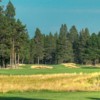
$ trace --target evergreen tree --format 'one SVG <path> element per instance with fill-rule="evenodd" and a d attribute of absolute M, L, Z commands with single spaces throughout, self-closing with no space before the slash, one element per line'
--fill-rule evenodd
<path fill-rule="evenodd" d="M 8 46 L 10 46 L 8 37 L 10 36 L 6 33 L 10 31 L 9 30 L 7 20 L 5 16 L 3 16 L 2 19 L 0 29 L 0 48 L 1 62 L 1 66 L 6 67 L 6 65 L 7 61 L 6 61 L 9 57 L 8 58 L 9 54 L 10 50 L 9 51 L 10 47 Z"/>
<path fill-rule="evenodd" d="M 79 44 L 79 51 L 78 49 L 79 53 L 78 56 L 79 54 L 79 63 L 84 64 L 86 64 L 88 60 L 89 55 L 87 51 L 88 49 L 88 45 L 87 45 L 90 38 L 90 36 L 88 28 L 85 28 L 85 31 L 83 28 L 81 32 L 80 31 Z"/>
<path fill-rule="evenodd" d="M 8 39 L 9 35 L 6 33 L 9 32 L 8 24 L 7 19 L 4 15 L 3 7 L 1 5 L 0 7 L 0 55 L 1 63 L 0 63 L 2 67 L 6 67 L 6 63 L 8 62 L 9 56 L 8 58 L 9 52 L 9 43 Z"/>
<path fill-rule="evenodd" d="M 18 19 L 18 21 L 15 17 L 16 14 L 15 9 L 15 8 L 11 1 L 8 2 L 5 12 L 3 7 L 1 4 L 1 0 L 0 1 L 0 67 L 7 67 L 10 62 L 12 68 L 16 67 L 20 63 L 38 63 L 38 64 L 42 63 L 51 64 L 69 62 L 73 62 L 83 64 L 91 64 L 95 65 L 96 63 L 100 63 L 100 32 L 97 34 L 94 33 L 90 35 L 88 28 L 82 29 L 79 35 L 77 29 L 75 26 L 72 26 L 68 33 L 66 24 L 62 25 L 60 29 L 60 33 L 58 35 L 57 33 L 53 34 L 51 33 L 47 35 L 42 34 L 40 30 L 37 28 L 35 32 L 35 36 L 31 39 L 30 39 L 25 25 Z"/>
<path fill-rule="evenodd" d="M 5 14 L 9 19 L 13 19 L 16 14 L 15 13 L 15 9 L 11 1 L 9 1 L 9 2 L 6 9 Z"/>
<path fill-rule="evenodd" d="M 46 63 L 50 63 L 50 64 L 55 62 L 55 56 L 56 46 L 56 42 L 54 37 L 51 32 L 50 34 L 45 36 L 44 46 L 45 52 L 45 60 L 44 58 L 45 62 Z"/>
<path fill-rule="evenodd" d="M 73 49 L 73 55 L 74 53 L 73 58 L 73 59 L 75 63 L 78 63 L 78 43 L 79 39 L 78 32 L 75 26 L 72 26 L 67 36 L 68 36 L 69 41 L 72 43 Z"/>
<path fill-rule="evenodd" d="M 97 36 L 98 38 L 98 63 L 100 63 L 100 31 Z"/>
<path fill-rule="evenodd" d="M 57 58 L 56 60 L 57 54 L 57 44 L 58 38 L 58 34 L 57 31 L 54 35 L 54 40 L 53 38 L 54 46 L 52 58 L 54 58 L 52 60 L 55 65 L 57 62 Z"/>
<path fill-rule="evenodd" d="M 44 54 L 44 39 L 42 34 L 40 30 L 37 28 L 35 32 L 35 38 L 34 36 L 35 44 L 35 48 L 36 48 L 35 52 L 35 56 L 37 60 L 37 63 L 40 64 L 40 60 L 43 60 Z"/>
<path fill-rule="evenodd" d="M 91 36 L 90 40 L 89 44 L 90 42 L 89 51 L 89 56 L 92 61 L 92 64 L 95 65 L 97 61 L 100 56 L 99 53 L 100 53 L 100 49 L 98 47 L 98 38 L 96 34 L 94 32 Z"/>
<path fill-rule="evenodd" d="M 30 58 L 30 46 L 29 37 L 27 32 L 24 33 L 23 34 L 21 42 L 22 41 L 21 43 L 20 41 L 20 45 L 19 48 L 20 46 L 19 52 L 19 54 L 18 52 L 20 59 L 19 57 L 20 63 L 24 64 L 27 63 L 25 64 L 30 63 L 29 59 L 30 60 L 29 56 Z"/>
<path fill-rule="evenodd" d="M 27 31 L 26 26 L 22 24 L 22 22 L 18 19 L 16 23 L 15 30 L 16 28 L 15 39 L 14 37 L 15 43 L 15 48 L 14 46 L 15 50 L 15 64 L 18 63 L 19 65 L 19 60 L 23 61 L 20 63 L 23 63 L 25 59 L 28 59 L 29 53 L 28 55 L 29 49 L 29 37 Z M 17 58 L 19 59 L 16 59 Z"/>
<path fill-rule="evenodd" d="M 78 40 L 78 32 L 75 26 L 72 26 L 68 34 L 68 37 L 71 42 L 72 43 L 73 43 Z"/>
<path fill-rule="evenodd" d="M 72 60 L 72 52 L 73 54 L 72 50 L 72 46 L 68 39 L 67 38 L 67 27 L 65 23 L 64 25 L 62 25 L 60 29 L 60 33 L 57 41 L 57 52 L 56 50 L 57 54 L 57 63 L 59 63 L 68 62 Z M 70 56 L 69 57 L 69 55 L 70 55 Z"/>
<path fill-rule="evenodd" d="M 10 35 L 11 46 L 10 59 L 10 65 L 13 67 L 15 67 L 15 31 L 16 33 L 15 25 L 16 21 L 15 23 L 15 17 L 14 19 L 15 15 L 15 9 L 12 3 L 11 2 L 10 0 L 5 11 L 5 14 L 8 20 L 9 26 L 8 25 L 9 29 L 10 29 L 8 34 Z"/>
<path fill-rule="evenodd" d="M 29 48 L 30 56 L 30 63 L 33 64 L 35 63 L 35 56 L 36 52 L 35 54 L 36 50 L 35 45 L 35 41 L 33 37 L 30 41 L 30 50 Z"/>
<path fill-rule="evenodd" d="M 0 4 L 0 17 L 3 13 L 3 6 Z M 0 1 L 1 4 L 1 0 Z"/>

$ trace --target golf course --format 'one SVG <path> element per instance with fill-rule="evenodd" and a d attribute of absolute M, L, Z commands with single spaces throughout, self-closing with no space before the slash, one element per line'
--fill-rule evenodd
<path fill-rule="evenodd" d="M 100 0 L 0 0 L 0 100 L 100 100 Z"/>
<path fill-rule="evenodd" d="M 65 66 L 64 64 L 60 64 L 58 65 L 23 65 L 18 68 L 14 69 L 6 68 L 8 69 L 1 69 L 0 72 L 0 100 L 81 100 L 100 100 L 100 69 L 99 67 L 91 66 L 93 67 L 83 65 L 69 64 L 65 64 L 69 66 Z"/>

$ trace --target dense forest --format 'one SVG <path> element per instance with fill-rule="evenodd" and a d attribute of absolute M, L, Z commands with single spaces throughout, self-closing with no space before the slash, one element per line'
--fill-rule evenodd
<path fill-rule="evenodd" d="M 78 31 L 75 25 L 74 25 L 69 29 L 68 29 L 66 24 L 62 24 L 58 34 L 57 32 L 55 33 L 43 34 L 39 28 L 37 28 L 34 34 L 34 38 L 33 36 L 30 40 L 28 33 L 26 26 L 26 25 L 23 24 L 20 19 L 17 19 L 15 18 L 16 14 L 14 5 L 9 1 L 6 7 L 6 10 L 0 3 L 0 66 L 1 68 L 10 67 L 14 68 L 18 66 L 20 63 L 33 64 L 55 64 L 71 62 L 81 64 L 91 64 L 96 65 L 94 64 L 100 63 L 100 32 L 96 33 L 90 33 L 88 28 L 86 28 L 82 29 L 79 33 Z"/>

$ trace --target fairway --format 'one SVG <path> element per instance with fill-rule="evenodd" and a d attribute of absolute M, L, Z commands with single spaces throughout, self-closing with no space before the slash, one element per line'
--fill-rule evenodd
<path fill-rule="evenodd" d="M 100 92 L 57 92 L 43 91 L 34 91 L 36 92 L 31 92 L 17 93 L 18 92 L 12 93 L 0 94 L 0 100 L 100 100 Z"/>
<path fill-rule="evenodd" d="M 0 93 L 0 100 L 100 100 L 100 78 L 100 68 L 90 67 L 86 66 L 82 66 L 78 68 L 69 68 L 62 65 L 48 65 L 54 67 L 51 69 L 33 69 L 32 70 L 31 65 L 26 65 L 18 69 L 0 69 Z M 88 91 L 89 92 L 86 92 L 84 91 Z M 94 91 L 96 92 L 91 92 Z"/>
<path fill-rule="evenodd" d="M 62 65 L 50 65 L 54 67 L 51 69 L 33 69 L 29 68 L 33 65 L 26 65 L 21 68 L 19 69 L 5 69 L 7 70 L 3 69 L 0 69 L 0 75 L 26 75 L 41 74 L 52 74 L 67 73 L 91 73 L 100 72 L 100 68 L 90 67 L 86 66 L 78 68 L 69 68 L 65 67 Z"/>

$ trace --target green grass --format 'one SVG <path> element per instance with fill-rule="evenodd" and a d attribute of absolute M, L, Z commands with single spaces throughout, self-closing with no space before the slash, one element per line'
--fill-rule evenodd
<path fill-rule="evenodd" d="M 57 92 L 43 91 L 36 91 L 34 92 L 29 92 L 17 93 L 19 92 L 12 93 L 0 94 L 0 100 L 100 100 L 100 92 Z"/>
<path fill-rule="evenodd" d="M 35 91 L 33 92 L 14 92 L 4 93 L 0 93 L 0 100 L 100 100 L 100 92 L 61 92 L 45 91 Z M 100 72 L 100 68 L 91 67 L 83 66 L 80 68 L 67 68 L 62 65 L 51 65 L 55 68 L 51 69 L 31 69 L 30 66 L 32 65 L 27 65 L 22 67 L 24 68 L 22 69 L 0 69 L 0 75 L 25 75 L 40 74 L 50 74 L 65 73 L 89 73 Z"/>
<path fill-rule="evenodd" d="M 98 68 L 92 67 L 94 68 L 89 67 L 75 68 L 67 68 L 62 65 L 51 65 L 55 68 L 51 69 L 31 69 L 30 66 L 32 65 L 30 65 L 23 66 L 23 69 L 0 69 L 0 75 L 25 75 L 40 74 L 50 74 L 65 73 L 82 73 L 80 72 L 85 73 L 89 73 L 100 72 L 100 68 Z"/>

